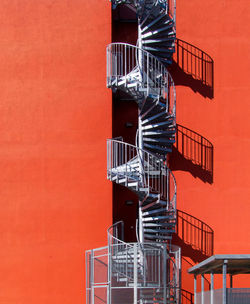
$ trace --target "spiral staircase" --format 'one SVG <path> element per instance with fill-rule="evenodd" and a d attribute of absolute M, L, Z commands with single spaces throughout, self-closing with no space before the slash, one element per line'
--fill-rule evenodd
<path fill-rule="evenodd" d="M 166 0 L 112 0 L 113 9 L 120 4 L 133 6 L 136 10 L 138 18 L 138 42 L 136 46 L 125 43 L 113 43 L 107 46 L 107 86 L 114 92 L 119 91 L 136 101 L 138 108 L 138 128 L 134 146 L 119 139 L 108 139 L 107 144 L 107 176 L 108 180 L 128 188 L 137 194 L 139 202 L 139 214 L 137 222 L 137 243 L 127 243 L 123 241 L 121 223 L 114 224 L 108 231 L 108 282 L 107 303 L 113 304 L 148 303 L 166 303 L 180 304 L 180 249 L 171 244 L 172 235 L 175 231 L 176 219 L 176 182 L 173 174 L 167 166 L 166 155 L 172 151 L 172 146 L 175 141 L 176 116 L 175 101 L 176 97 L 174 84 L 166 66 L 171 63 L 175 40 L 175 2 L 171 3 Z M 94 297 L 92 291 L 92 298 L 87 303 L 95 304 Z M 127 290 L 123 296 L 122 290 Z"/>

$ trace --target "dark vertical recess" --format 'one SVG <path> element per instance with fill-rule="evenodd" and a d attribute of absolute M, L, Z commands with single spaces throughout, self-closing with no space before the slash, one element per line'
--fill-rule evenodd
<path fill-rule="evenodd" d="M 112 137 L 122 137 L 124 141 L 134 145 L 138 123 L 138 108 L 136 102 L 130 99 L 132 98 L 118 91 L 113 93 L 112 114 Z M 126 188 L 115 183 L 113 183 L 113 223 L 122 220 L 124 223 L 124 240 L 127 242 L 131 242 L 136 241 L 136 223 L 138 204 L 138 199 L 136 195 Z M 112 42 L 122 42 L 136 45 L 138 33 L 136 14 L 129 8 L 125 5 L 120 5 L 114 10 L 112 10 Z"/>

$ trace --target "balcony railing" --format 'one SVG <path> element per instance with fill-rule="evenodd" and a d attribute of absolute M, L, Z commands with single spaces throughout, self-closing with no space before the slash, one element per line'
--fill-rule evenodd
<path fill-rule="evenodd" d="M 147 92 L 147 97 L 151 94 L 156 95 L 164 99 L 166 103 L 166 111 L 171 114 L 175 115 L 175 105 L 176 95 L 174 83 L 171 76 L 164 65 L 154 56 L 148 52 L 136 46 L 125 43 L 112 43 L 107 46 L 107 87 L 119 87 L 123 86 L 126 88 L 135 88 L 140 91 Z M 140 90 L 137 88 L 140 87 Z"/>
<path fill-rule="evenodd" d="M 166 166 L 162 160 L 150 153 L 137 147 L 127 143 L 109 138 L 107 141 L 107 177 L 109 180 L 113 180 L 113 178 L 120 179 L 126 178 L 128 181 L 133 181 L 138 183 L 138 187 L 148 189 L 148 192 L 159 194 L 161 199 L 163 199 L 167 201 L 169 205 L 167 206 L 168 210 L 176 210 L 176 183 L 173 173 Z"/>

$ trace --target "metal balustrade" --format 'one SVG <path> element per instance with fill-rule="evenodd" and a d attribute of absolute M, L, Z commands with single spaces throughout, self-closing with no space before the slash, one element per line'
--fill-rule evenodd
<path fill-rule="evenodd" d="M 136 46 L 124 43 L 112 43 L 107 46 L 107 87 L 110 88 L 118 87 L 121 89 L 123 85 L 126 90 L 130 89 L 130 93 L 133 88 L 142 92 L 146 93 L 147 96 L 153 95 L 163 99 L 166 105 L 166 112 L 175 116 L 176 98 L 175 86 L 171 76 L 164 65 L 154 56 L 148 52 Z M 134 93 L 136 98 L 138 93 Z"/>
<path fill-rule="evenodd" d="M 129 187 L 130 183 L 134 187 L 134 191 L 138 191 L 142 188 L 148 190 L 143 194 L 155 193 L 160 195 L 160 198 L 165 200 L 168 202 L 167 209 L 176 210 L 176 182 L 174 176 L 161 159 L 148 152 L 130 144 L 118 140 L 108 139 L 107 142 L 107 177 L 109 180 L 118 182 L 121 181 Z M 136 181 L 136 185 L 132 183 Z"/>
<path fill-rule="evenodd" d="M 122 295 L 127 298 L 130 291 L 133 303 L 137 303 L 138 300 L 148 296 L 149 294 L 166 302 L 174 298 L 178 300 L 174 303 L 180 303 L 180 279 L 178 275 L 180 271 L 180 248 L 176 246 L 169 248 L 167 244 L 161 243 L 125 243 L 117 237 L 122 234 L 123 226 L 123 222 L 119 222 L 109 227 L 108 232 L 109 246 L 86 251 L 86 304 L 94 304 L 105 303 L 120 304 Z"/>

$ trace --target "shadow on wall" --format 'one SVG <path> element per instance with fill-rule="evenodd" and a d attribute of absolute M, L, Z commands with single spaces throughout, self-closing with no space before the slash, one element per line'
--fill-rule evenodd
<path fill-rule="evenodd" d="M 193 304 L 194 302 L 194 294 L 184 289 L 181 289 L 181 303 L 184 304 Z"/>
<path fill-rule="evenodd" d="M 182 255 L 191 258 L 196 264 L 207 258 L 213 255 L 214 241 L 214 232 L 212 228 L 202 221 L 191 215 L 187 213 L 180 210 L 177 210 L 176 232 L 173 237 L 173 243 L 179 246 L 181 246 L 182 250 Z"/>
<path fill-rule="evenodd" d="M 210 56 L 200 49 L 182 40 L 177 38 L 176 41 L 176 51 L 173 57 L 173 62 L 169 69 L 173 78 L 175 85 L 181 85 L 190 87 L 194 92 L 200 93 L 203 97 L 207 97 L 211 99 L 214 97 L 214 64 L 213 60 Z"/>
<path fill-rule="evenodd" d="M 177 124 L 176 127 L 176 142 L 171 153 L 169 161 L 169 166 L 172 171 L 182 170 L 190 172 L 194 177 L 198 177 L 204 182 L 213 183 L 213 147 L 212 143 L 205 138 L 199 134 L 181 125 Z"/>
<path fill-rule="evenodd" d="M 193 304 L 195 303 L 194 298 L 194 294 L 188 290 L 186 288 L 193 290 L 193 283 L 191 277 L 191 275 L 187 273 L 187 270 L 195 265 L 194 263 L 189 260 L 191 259 L 185 258 L 183 255 L 182 257 L 182 262 L 181 260 L 183 271 L 185 268 L 185 271 L 181 274 L 186 277 L 185 278 L 186 280 L 185 281 L 186 283 L 189 282 L 189 285 L 185 284 L 186 286 L 185 288 L 183 287 L 181 291 L 181 303 L 184 304 Z M 206 276 L 204 276 L 204 284 L 205 290 L 209 290 L 210 288 L 210 282 Z M 190 285 L 191 282 L 192 285 Z"/>

